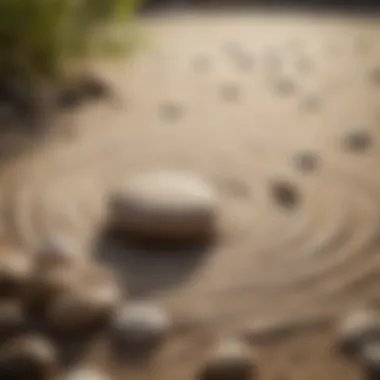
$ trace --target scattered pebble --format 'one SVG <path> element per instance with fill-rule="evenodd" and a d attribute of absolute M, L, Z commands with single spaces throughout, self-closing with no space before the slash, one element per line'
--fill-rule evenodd
<path fill-rule="evenodd" d="M 30 286 L 25 289 L 25 300 L 28 306 L 29 307 L 34 310 L 40 311 L 49 304 L 51 300 L 56 299 L 61 294 L 69 289 L 73 289 L 75 287 L 78 280 L 77 275 L 78 277 L 77 268 L 71 267 L 69 271 L 66 266 L 62 267 L 51 267 L 41 271 L 37 265 L 30 281 Z"/>
<path fill-rule="evenodd" d="M 370 78 L 371 82 L 377 85 L 378 84 L 380 84 L 380 67 L 376 67 L 372 69 L 370 73 Z"/>
<path fill-rule="evenodd" d="M 108 83 L 104 79 L 96 75 L 91 75 L 87 74 L 79 77 L 76 83 L 84 98 L 97 100 L 98 99 L 102 99 L 108 97 L 110 94 L 110 87 Z"/>
<path fill-rule="evenodd" d="M 179 239 L 201 239 L 206 238 L 213 234 L 215 227 L 217 207 L 216 195 L 212 189 L 200 178 L 189 173 L 163 171 L 144 174 L 133 178 L 118 190 L 114 194 L 110 200 L 111 216 L 116 228 L 134 236 L 152 238 Z"/>
<path fill-rule="evenodd" d="M 6 296 L 20 295 L 29 282 L 32 274 L 32 263 L 29 256 L 25 253 L 17 250 L 9 250 L 1 253 L 0 258 L 0 295 Z"/>
<path fill-rule="evenodd" d="M 212 354 L 211 356 L 204 366 L 200 370 L 198 378 L 201 380 L 253 380 L 257 374 L 257 368 L 254 357 L 249 346 L 238 340 L 234 341 L 234 340 L 221 343 Z"/>
<path fill-rule="evenodd" d="M 56 298 L 48 306 L 45 315 L 47 325 L 53 332 L 58 334 L 73 333 L 84 333 L 88 331 L 102 327 L 110 320 L 114 312 L 119 301 L 119 291 L 113 283 L 105 283 L 90 287 L 78 286 Z"/>
<path fill-rule="evenodd" d="M 6 380 L 47 380 L 52 378 L 56 371 L 58 362 L 56 350 L 50 342 L 39 336 L 28 336 L 14 341 L 5 347 L 0 352 L 0 378 Z"/>
<path fill-rule="evenodd" d="M 356 355 L 364 344 L 376 339 L 380 339 L 380 319 L 379 314 L 372 310 L 362 309 L 364 310 L 358 310 L 352 311 L 342 318 L 338 326 L 337 339 L 339 348 L 344 354 L 351 355 Z"/>
<path fill-rule="evenodd" d="M 115 317 L 112 328 L 112 335 L 116 344 L 123 349 L 128 349 L 131 347 L 145 347 L 149 348 L 154 346 L 162 340 L 164 339 L 169 330 L 171 324 L 170 319 L 165 310 L 154 304 L 138 304 L 134 305 L 123 307 Z"/>
<path fill-rule="evenodd" d="M 380 340 L 375 341 L 377 342 L 372 342 L 365 344 L 360 351 L 360 357 L 362 365 L 363 365 L 367 380 L 378 380 L 380 377 Z"/>
<path fill-rule="evenodd" d="M 314 112 L 319 110 L 321 103 L 320 98 L 316 95 L 308 95 L 304 100 L 304 107 L 307 111 Z"/>
<path fill-rule="evenodd" d="M 290 209 L 294 209 L 297 205 L 299 201 L 300 196 L 298 190 L 294 185 L 289 182 L 283 181 L 277 181 L 272 184 L 271 189 L 272 195 L 277 204 L 283 208 Z"/>
<path fill-rule="evenodd" d="M 318 156 L 309 152 L 302 152 L 295 156 L 295 164 L 298 169 L 304 172 L 311 172 L 318 168 L 319 161 Z"/>
<path fill-rule="evenodd" d="M 367 132 L 363 131 L 355 131 L 346 135 L 344 139 L 344 145 L 347 150 L 353 152 L 357 153 L 361 153 L 367 150 L 371 147 L 372 143 L 372 139 L 371 137 Z"/>
<path fill-rule="evenodd" d="M 77 252 L 75 251 L 75 247 L 68 237 L 60 235 L 53 235 L 36 253 L 36 257 L 37 265 L 42 269 L 48 269 L 52 267 L 60 266 L 65 265 L 72 264 L 76 257 Z"/>
<path fill-rule="evenodd" d="M 107 83 L 101 79 L 94 76 L 87 75 L 83 75 L 76 78 L 58 93 L 57 100 L 57 105 L 64 109 L 70 109 L 75 108 L 79 106 L 85 102 L 89 100 L 96 100 L 105 98 L 110 95 L 110 89 Z"/>
<path fill-rule="evenodd" d="M 175 121 L 179 120 L 183 113 L 183 109 L 180 105 L 173 102 L 168 102 L 170 103 L 164 104 L 161 108 L 161 113 L 163 118 L 168 121 Z"/>
<path fill-rule="evenodd" d="M 15 301 L 4 301 L 0 303 L 0 345 L 5 343 L 10 339 L 22 334 L 27 331 L 27 321 L 22 309 L 21 304 Z"/>
<path fill-rule="evenodd" d="M 110 380 L 110 376 L 107 375 L 103 372 L 96 369 L 88 368 L 81 368 L 73 370 L 65 375 L 62 380 Z"/>
<path fill-rule="evenodd" d="M 291 79 L 285 78 L 283 78 L 278 81 L 276 86 L 277 90 L 280 95 L 289 95 L 294 93 L 296 88 L 294 83 Z"/>

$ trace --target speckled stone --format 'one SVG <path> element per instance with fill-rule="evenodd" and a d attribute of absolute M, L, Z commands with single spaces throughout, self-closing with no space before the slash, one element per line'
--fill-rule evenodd
<path fill-rule="evenodd" d="M 358 309 L 350 312 L 342 318 L 338 325 L 337 338 L 339 348 L 344 354 L 351 355 L 357 355 L 363 345 L 377 339 L 380 339 L 380 317 L 378 313 L 369 309 Z"/>
<path fill-rule="evenodd" d="M 3 380 L 45 380 L 51 379 L 56 372 L 58 364 L 57 354 L 55 348 L 50 342 L 39 336 L 30 336 L 18 339 L 3 348 L 0 352 L 0 378 Z"/>
<path fill-rule="evenodd" d="M 190 173 L 171 171 L 159 171 L 138 175 L 127 182 L 117 190 L 110 199 L 111 217 L 117 230 L 122 230 L 134 236 L 153 238 L 173 239 L 202 238 L 212 235 L 215 229 L 217 206 L 217 196 L 207 183 L 197 176 Z"/>
<path fill-rule="evenodd" d="M 123 307 L 116 316 L 113 323 L 112 334 L 115 343 L 120 347 L 128 349 L 133 346 L 146 347 L 151 347 L 164 339 L 170 328 L 170 319 L 166 312 L 157 305 L 145 303 L 147 304 L 142 304 L 128 305 Z"/>
<path fill-rule="evenodd" d="M 256 359 L 249 346 L 239 340 L 230 340 L 220 343 L 212 353 L 209 359 L 200 370 L 197 378 L 200 380 L 252 380 L 256 378 L 257 372 Z"/>

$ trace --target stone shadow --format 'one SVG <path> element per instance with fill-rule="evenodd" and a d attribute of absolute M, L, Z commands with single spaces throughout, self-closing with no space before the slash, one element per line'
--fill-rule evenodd
<path fill-rule="evenodd" d="M 105 231 L 99 240 L 97 246 L 96 258 L 102 263 L 113 269 L 120 284 L 127 293 L 129 297 L 138 297 L 149 296 L 164 291 L 169 291 L 174 289 L 187 281 L 190 277 L 202 264 L 212 242 L 212 238 L 198 242 L 186 242 L 186 244 L 174 243 L 169 243 L 161 241 L 145 239 L 136 239 L 122 233 L 115 231 Z"/>

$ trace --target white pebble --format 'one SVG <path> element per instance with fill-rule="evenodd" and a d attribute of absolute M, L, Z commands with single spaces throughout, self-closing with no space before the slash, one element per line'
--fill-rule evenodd
<path fill-rule="evenodd" d="M 113 326 L 113 333 L 118 342 L 125 346 L 132 345 L 153 345 L 164 338 L 170 327 L 170 318 L 162 308 L 152 304 L 138 304 L 140 305 L 126 306 L 116 315 Z"/>
<path fill-rule="evenodd" d="M 127 182 L 117 190 L 111 198 L 111 217 L 117 228 L 129 233 L 146 237 L 175 239 L 208 237 L 214 232 L 217 207 L 216 193 L 201 178 L 190 173 L 163 171 L 139 175 Z"/>

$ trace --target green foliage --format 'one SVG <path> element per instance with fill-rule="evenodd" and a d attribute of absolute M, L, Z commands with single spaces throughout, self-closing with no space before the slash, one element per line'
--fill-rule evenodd
<path fill-rule="evenodd" d="M 92 54 L 109 53 L 109 50 L 118 51 L 123 47 L 123 43 L 129 43 L 128 34 L 132 29 L 123 30 L 130 23 L 137 7 L 142 0 L 0 0 L 0 77 L 9 76 L 24 80 L 55 78 L 59 77 L 65 65 L 78 59 L 82 59 Z M 118 25 L 122 27 L 123 31 L 117 38 L 114 27 Z"/>

